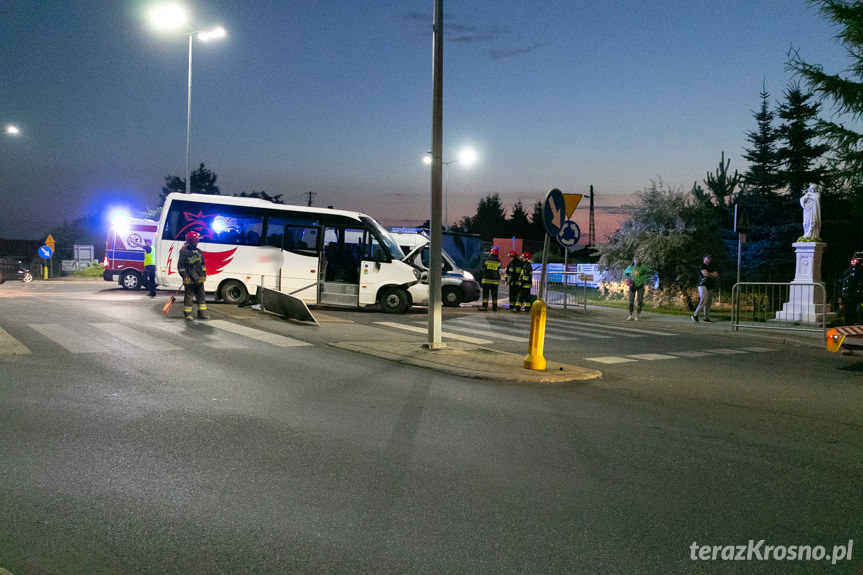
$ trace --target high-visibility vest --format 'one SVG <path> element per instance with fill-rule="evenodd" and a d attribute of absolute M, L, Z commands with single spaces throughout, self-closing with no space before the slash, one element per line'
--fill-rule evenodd
<path fill-rule="evenodd" d="M 145 251 L 144 261 L 144 265 L 146 266 L 151 265 L 155 265 L 154 248 L 150 247 L 149 253 Z"/>

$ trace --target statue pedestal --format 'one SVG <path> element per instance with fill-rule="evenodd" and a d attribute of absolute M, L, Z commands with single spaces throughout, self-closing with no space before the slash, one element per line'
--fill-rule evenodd
<path fill-rule="evenodd" d="M 825 296 L 825 288 L 821 280 L 821 266 L 822 254 L 826 244 L 821 242 L 797 242 L 792 244 L 796 251 L 796 266 L 795 277 L 790 286 L 789 293 L 789 301 L 784 304 L 782 310 L 776 312 L 776 321 L 816 324 L 820 324 L 825 318 L 828 322 L 836 316 L 822 300 Z"/>

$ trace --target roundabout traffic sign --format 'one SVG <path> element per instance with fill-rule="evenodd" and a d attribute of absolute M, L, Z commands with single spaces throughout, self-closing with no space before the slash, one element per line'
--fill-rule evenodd
<path fill-rule="evenodd" d="M 580 229 L 574 221 L 566 220 L 557 235 L 557 239 L 560 245 L 571 250 L 578 242 L 581 234 Z"/>

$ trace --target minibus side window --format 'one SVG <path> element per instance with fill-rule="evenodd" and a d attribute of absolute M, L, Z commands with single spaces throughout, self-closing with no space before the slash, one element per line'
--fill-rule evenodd
<path fill-rule="evenodd" d="M 316 227 L 289 225 L 284 226 L 284 232 L 283 249 L 293 252 L 308 256 L 317 256 L 318 252 L 318 228 Z"/>

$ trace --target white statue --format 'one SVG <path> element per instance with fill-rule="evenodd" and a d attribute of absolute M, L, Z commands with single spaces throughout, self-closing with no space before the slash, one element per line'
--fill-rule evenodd
<path fill-rule="evenodd" d="M 803 228 L 804 232 L 803 237 L 810 238 L 820 238 L 821 226 L 820 197 L 820 192 L 819 187 L 815 184 L 811 184 L 799 201 L 803 211 Z"/>

